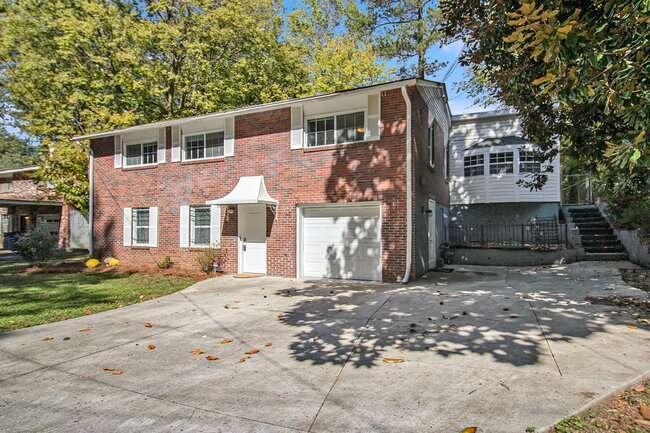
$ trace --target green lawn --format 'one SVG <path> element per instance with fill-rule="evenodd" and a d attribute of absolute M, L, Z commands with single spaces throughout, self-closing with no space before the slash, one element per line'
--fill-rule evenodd
<path fill-rule="evenodd" d="M 161 276 L 141 274 L 128 274 L 117 272 L 104 272 L 28 273 L 24 272 L 27 267 L 24 263 L 8 262 L 0 262 L 0 331 L 10 330 L 52 322 L 107 310 L 172 293 L 190 285 L 196 281 L 188 277 Z"/>

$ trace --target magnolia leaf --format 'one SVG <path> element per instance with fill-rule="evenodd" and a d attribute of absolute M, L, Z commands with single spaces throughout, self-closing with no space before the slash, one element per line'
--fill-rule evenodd
<path fill-rule="evenodd" d="M 390 358 L 386 357 L 382 359 L 384 363 L 402 363 L 406 361 L 402 358 Z"/>
<path fill-rule="evenodd" d="M 215 355 L 207 355 L 206 358 L 208 361 L 214 361 L 219 359 L 219 357 Z"/>
<path fill-rule="evenodd" d="M 250 355 L 255 354 L 260 352 L 260 349 L 254 348 L 245 352 L 246 355 Z"/>
<path fill-rule="evenodd" d="M 477 431 L 477 427 L 467 427 L 460 432 L 461 433 L 476 433 Z"/>

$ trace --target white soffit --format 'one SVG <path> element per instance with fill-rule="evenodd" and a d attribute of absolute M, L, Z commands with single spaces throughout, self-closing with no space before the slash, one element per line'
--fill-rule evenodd
<path fill-rule="evenodd" d="M 265 185 L 263 176 L 245 176 L 240 178 L 237 184 L 231 192 L 219 199 L 207 201 L 206 204 L 213 205 L 257 204 L 277 205 L 278 201 L 271 197 L 268 193 Z"/>

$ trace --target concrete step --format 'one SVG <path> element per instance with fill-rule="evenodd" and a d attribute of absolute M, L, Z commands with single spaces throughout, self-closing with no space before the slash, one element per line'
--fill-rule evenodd
<path fill-rule="evenodd" d="M 581 239 L 583 242 L 588 241 L 586 242 L 593 241 L 618 241 L 618 239 L 616 235 L 612 233 L 608 234 L 585 234 L 581 235 Z"/>
<path fill-rule="evenodd" d="M 598 228 L 588 228 L 578 227 L 581 235 L 613 235 L 613 233 L 612 229 L 608 227 Z"/>
<path fill-rule="evenodd" d="M 572 221 L 573 223 L 578 224 L 600 223 L 607 223 L 607 222 L 604 218 L 600 217 L 590 217 L 586 218 L 573 218 Z"/>
<path fill-rule="evenodd" d="M 629 259 L 627 253 L 585 253 L 583 260 L 588 261 L 620 261 Z"/>
<path fill-rule="evenodd" d="M 585 229 L 594 228 L 610 228 L 610 226 L 607 222 L 603 221 L 604 222 L 591 222 L 583 223 L 585 222 L 576 223 L 576 224 L 580 229 L 585 228 Z"/>
<path fill-rule="evenodd" d="M 620 241 L 616 240 L 589 240 L 581 239 L 582 246 L 586 248 L 588 247 L 592 248 L 597 247 L 616 247 L 621 245 Z"/>
<path fill-rule="evenodd" d="M 614 246 L 605 246 L 591 247 L 585 246 L 583 245 L 584 249 L 586 253 L 625 253 L 625 249 L 622 245 Z"/>

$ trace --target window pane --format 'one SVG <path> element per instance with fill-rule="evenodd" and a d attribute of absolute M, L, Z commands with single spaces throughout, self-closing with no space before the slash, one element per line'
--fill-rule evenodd
<path fill-rule="evenodd" d="M 212 133 L 206 134 L 206 151 L 205 153 L 206 157 L 216 157 L 224 155 L 224 132 L 216 132 Z"/>
<path fill-rule="evenodd" d="M 147 143 L 142 145 L 143 151 L 143 164 L 152 164 L 157 162 L 157 143 Z"/>
<path fill-rule="evenodd" d="M 490 153 L 490 174 L 502 174 L 513 173 L 514 170 L 513 165 L 513 152 L 500 152 L 496 153 Z"/>
<path fill-rule="evenodd" d="M 189 136 L 185 137 L 185 159 L 189 160 L 194 159 L 199 159 L 204 157 L 204 134 L 199 134 L 197 135 Z"/>
<path fill-rule="evenodd" d="M 334 117 L 325 117 L 327 118 L 312 119 L 307 121 L 307 147 L 320 146 L 330 144 L 334 144 Z"/>
<path fill-rule="evenodd" d="M 464 176 L 473 176 L 484 175 L 484 155 L 479 155 L 464 156 Z"/>
<path fill-rule="evenodd" d="M 140 208 L 138 209 L 133 209 L 132 215 L 133 235 L 133 242 L 136 244 L 148 244 L 149 240 L 149 208 Z"/>
<path fill-rule="evenodd" d="M 308 147 L 312 147 L 316 145 L 316 138 L 315 133 L 311 132 L 309 132 L 307 138 L 307 145 Z"/>
<path fill-rule="evenodd" d="M 363 140 L 365 134 L 364 119 L 364 113 L 361 112 L 347 114 L 336 116 L 336 124 L 337 128 L 336 139 L 336 143 L 342 143 Z"/>
<path fill-rule="evenodd" d="M 193 206 L 191 209 L 191 244 L 195 246 L 202 246 L 209 245 L 210 241 L 210 206 Z"/>
<path fill-rule="evenodd" d="M 131 144 L 126 146 L 125 152 L 126 160 L 126 165 L 128 166 L 137 165 L 141 164 L 141 144 Z"/>

